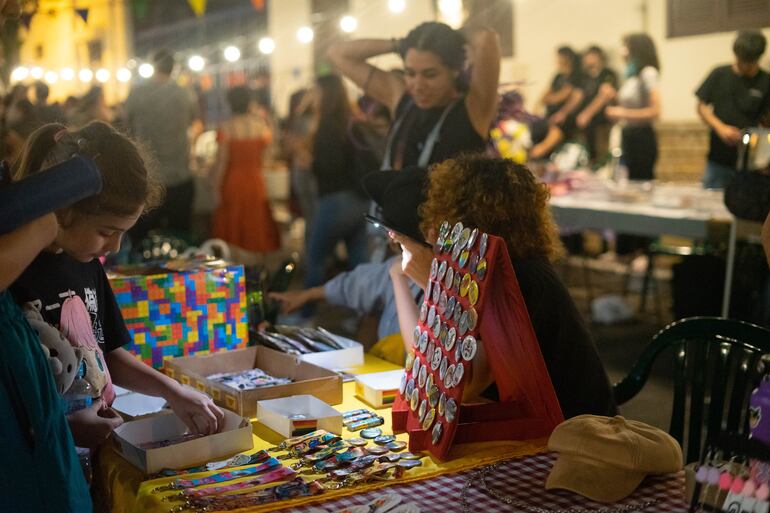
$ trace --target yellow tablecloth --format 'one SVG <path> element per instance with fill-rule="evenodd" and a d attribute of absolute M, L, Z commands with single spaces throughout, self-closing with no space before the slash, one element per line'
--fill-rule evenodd
<path fill-rule="evenodd" d="M 95 469 L 96 479 L 106 491 L 112 513 L 167 513 L 174 503 L 162 502 L 162 498 L 175 492 L 152 493 L 155 488 L 168 484 L 173 478 L 146 480 L 142 472 L 121 457 L 112 446 L 106 446 L 100 452 Z M 535 454 L 545 449 L 546 439 L 535 440 L 475 443 L 456 446 L 452 451 L 449 461 L 441 462 L 428 456 L 422 459 L 423 465 L 408 471 L 397 483 L 402 483 L 424 479 L 443 474 L 454 473 L 493 462 L 520 456 Z M 379 481 L 356 487 L 325 491 L 321 496 L 306 497 L 244 509 L 238 511 L 260 512 L 273 511 L 320 500 L 328 500 L 385 486 L 395 483 Z M 254 442 L 254 452 L 274 446 L 283 440 L 282 436 L 257 422 L 253 422 Z M 373 409 L 355 397 L 355 383 L 351 382 L 343 384 L 343 403 L 334 407 L 342 412 L 362 408 Z M 363 374 L 397 369 L 395 365 L 366 354 L 365 365 L 353 370 L 353 374 Z M 381 428 L 384 433 L 392 433 L 390 408 L 383 408 L 378 411 L 385 419 L 385 423 Z M 407 441 L 407 434 L 399 434 L 398 439 Z M 346 432 L 343 436 L 350 437 L 358 435 Z M 199 477 L 209 473 L 201 473 L 194 476 Z"/>

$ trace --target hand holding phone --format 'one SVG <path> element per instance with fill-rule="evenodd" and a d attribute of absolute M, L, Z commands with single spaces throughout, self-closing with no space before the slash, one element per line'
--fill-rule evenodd
<path fill-rule="evenodd" d="M 433 247 L 427 242 L 409 235 L 407 235 L 391 226 L 384 221 L 369 214 L 364 213 L 364 216 L 367 221 L 375 227 L 385 230 L 387 232 L 393 232 L 399 235 L 399 236 L 407 238 L 413 241 L 429 248 Z"/>

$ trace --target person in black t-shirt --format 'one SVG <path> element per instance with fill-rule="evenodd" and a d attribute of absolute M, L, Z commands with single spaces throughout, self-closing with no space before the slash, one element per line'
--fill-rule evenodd
<path fill-rule="evenodd" d="M 558 47 L 556 60 L 557 68 L 557 73 L 554 77 L 547 91 L 542 95 L 541 102 L 546 106 L 546 115 L 550 123 L 561 127 L 567 139 L 571 139 L 575 133 L 575 112 L 583 100 L 584 94 L 582 88 L 583 77 L 580 62 L 580 56 L 569 46 Z"/>
<path fill-rule="evenodd" d="M 737 166 L 737 146 L 741 136 L 741 129 L 758 125 L 770 108 L 770 75 L 759 67 L 759 60 L 766 48 L 766 39 L 760 31 L 740 31 L 733 45 L 735 59 L 732 64 L 717 67 L 710 73 L 695 93 L 698 99 L 697 111 L 699 115 L 710 128 L 710 145 L 707 164 L 702 181 L 704 188 L 725 188 Z"/>
<path fill-rule="evenodd" d="M 618 76 L 613 70 L 607 67 L 605 52 L 599 46 L 590 46 L 583 55 L 582 62 L 584 74 L 582 86 L 584 97 L 576 119 L 577 127 L 585 132 L 586 142 L 593 160 L 597 161 L 606 156 L 608 152 L 610 124 L 604 113 L 605 106 L 615 97 L 618 87 Z"/>

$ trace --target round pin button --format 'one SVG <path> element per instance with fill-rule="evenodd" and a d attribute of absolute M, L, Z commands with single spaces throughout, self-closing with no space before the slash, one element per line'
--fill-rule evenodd
<path fill-rule="evenodd" d="M 453 248 L 452 250 L 451 257 L 453 262 L 457 262 L 459 258 L 460 252 L 461 254 L 462 248 L 458 245 L 460 244 L 456 244 Z"/>
<path fill-rule="evenodd" d="M 400 459 L 400 455 L 392 452 L 383 455 L 378 461 L 386 461 L 390 463 L 397 463 Z M 403 442 L 393 442 L 385 446 L 384 447 L 391 451 L 394 451 L 388 447 L 392 444 L 405 443 Z"/>
<path fill-rule="evenodd" d="M 422 456 L 418 455 L 420 454 L 415 454 L 411 452 L 405 452 L 400 455 L 400 459 L 402 460 L 409 461 L 420 460 Z"/>
<path fill-rule="evenodd" d="M 420 371 L 418 377 L 418 384 L 420 388 L 424 388 L 427 378 L 427 369 L 425 366 L 421 366 Z"/>
<path fill-rule="evenodd" d="M 386 444 L 396 440 L 396 437 L 393 435 L 380 435 L 374 439 L 374 442 L 379 445 L 386 445 Z"/>
<path fill-rule="evenodd" d="M 462 359 L 462 343 L 460 342 L 456 344 L 456 345 L 454 357 L 455 357 L 455 361 L 461 361 Z"/>
<path fill-rule="evenodd" d="M 356 438 L 347 439 L 346 442 L 355 447 L 362 447 L 367 445 L 368 441 L 362 438 L 360 438 L 356 437 Z"/>
<path fill-rule="evenodd" d="M 407 356 L 405 363 L 405 368 L 408 372 L 412 368 L 415 356 L 414 352 L 410 350 Z"/>
<path fill-rule="evenodd" d="M 453 316 L 454 323 L 458 326 L 463 312 L 463 311 L 462 307 L 459 301 L 457 301 L 455 305 Z"/>
<path fill-rule="evenodd" d="M 429 344 L 425 354 L 426 356 L 426 364 L 432 360 L 432 356 L 435 348 L 434 342 L 430 341 Z"/>
<path fill-rule="evenodd" d="M 441 346 L 445 346 L 446 340 L 448 333 L 448 326 L 446 323 L 442 323 L 439 338 L 439 343 Z"/>
<path fill-rule="evenodd" d="M 478 254 L 474 253 L 473 253 L 470 258 L 469 263 L 469 272 L 476 275 L 479 258 Z"/>
<path fill-rule="evenodd" d="M 433 281 L 429 280 L 427 284 L 427 287 L 425 293 L 426 302 L 428 302 L 432 296 L 433 285 Z"/>
<path fill-rule="evenodd" d="M 443 380 L 445 388 L 451 388 L 453 385 L 455 366 L 454 364 L 451 364 L 447 369 Z"/>
<path fill-rule="evenodd" d="M 428 344 L 429 336 L 427 331 L 423 331 L 420 337 L 419 348 L 420 352 L 423 353 L 426 351 Z"/>
<path fill-rule="evenodd" d="M 456 243 L 459 239 L 460 235 L 464 228 L 462 222 L 457 222 L 454 226 L 451 232 L 451 239 L 453 244 Z"/>
<path fill-rule="evenodd" d="M 439 337 L 441 329 L 442 322 L 439 316 L 437 316 L 434 321 L 433 327 L 432 330 L 433 336 L 436 340 Z"/>
<path fill-rule="evenodd" d="M 402 441 L 399 441 L 395 440 L 385 445 L 385 449 L 386 448 L 391 451 L 397 452 L 401 451 L 406 448 L 406 443 Z M 400 460 L 401 456 L 399 456 Z"/>
<path fill-rule="evenodd" d="M 470 305 L 474 305 L 478 302 L 479 294 L 479 289 L 477 281 L 471 281 L 468 292 L 468 297 Z"/>
<path fill-rule="evenodd" d="M 421 330 L 420 330 L 419 326 L 416 326 L 414 331 L 413 342 L 413 347 L 417 348 L 418 346 L 419 348 L 419 338 L 421 334 Z"/>
<path fill-rule="evenodd" d="M 459 257 L 458 264 L 461 267 L 465 267 L 465 266 L 468 262 L 470 256 L 470 252 L 467 250 L 463 250 L 465 251 L 462 251 Z"/>
<path fill-rule="evenodd" d="M 367 439 L 374 439 L 381 435 L 382 435 L 382 430 L 379 428 L 365 428 L 367 429 L 363 429 L 360 433 L 361 437 Z"/>
<path fill-rule="evenodd" d="M 397 463 L 396 462 L 397 466 L 407 469 L 408 469 L 421 466 L 422 462 L 420 460 L 416 460 L 404 459 L 402 455 L 402 457 Z"/>
<path fill-rule="evenodd" d="M 426 302 L 423 302 L 420 309 L 419 317 L 419 321 L 424 323 L 426 321 L 428 313 L 428 306 Z"/>
<path fill-rule="evenodd" d="M 462 278 L 460 273 L 456 272 L 454 276 L 453 285 L 452 289 L 456 293 L 454 294 L 459 294 L 460 289 L 461 281 Z"/>
<path fill-rule="evenodd" d="M 471 277 L 470 274 L 466 273 L 462 278 L 462 279 L 460 287 L 460 296 L 463 297 L 467 296 L 469 289 L 471 281 Z"/>
<path fill-rule="evenodd" d="M 436 278 L 439 264 L 437 258 L 434 258 L 432 261 L 430 271 L 430 278 L 431 280 Z"/>
<path fill-rule="evenodd" d="M 457 402 L 453 399 L 448 399 L 446 405 L 445 412 L 445 416 L 446 420 L 450 423 L 454 421 L 456 417 L 457 411 Z"/>
<path fill-rule="evenodd" d="M 436 408 L 439 402 L 440 396 L 440 390 L 438 386 L 434 384 L 431 388 L 428 397 L 430 406 L 433 408 Z"/>
<path fill-rule="evenodd" d="M 367 453 L 374 455 L 383 455 L 390 451 L 386 447 L 378 446 L 371 446 L 373 447 L 368 447 L 365 449 Z"/>
<path fill-rule="evenodd" d="M 438 407 L 437 411 L 440 416 L 444 416 L 446 403 L 447 399 L 446 395 L 442 392 L 439 399 Z"/>
<path fill-rule="evenodd" d="M 448 360 L 446 356 L 443 356 L 439 367 L 439 378 L 442 382 L 443 381 L 447 371 L 448 365 Z"/>
<path fill-rule="evenodd" d="M 463 359 L 467 361 L 472 361 L 477 351 L 477 342 L 474 336 L 470 335 L 463 339 L 462 346 L 461 354 Z"/>
<path fill-rule="evenodd" d="M 458 328 L 459 328 L 459 334 L 461 337 L 465 335 L 469 328 L 469 315 L 467 311 L 463 311 Z"/>
<path fill-rule="evenodd" d="M 451 289 L 453 282 L 455 273 L 454 269 L 451 267 L 447 269 L 447 270 L 444 281 L 444 288 L 447 289 Z"/>
<path fill-rule="evenodd" d="M 445 347 L 448 351 L 452 350 L 455 344 L 457 337 L 457 333 L 456 328 L 453 327 L 449 329 L 446 340 Z"/>
<path fill-rule="evenodd" d="M 426 413 L 426 414 L 422 420 L 422 428 L 427 431 L 432 425 L 435 419 L 436 412 L 434 408 L 430 408 Z"/>
<path fill-rule="evenodd" d="M 465 249 L 469 240 L 471 232 L 470 228 L 466 227 L 462 229 L 459 235 L 457 244 L 461 249 Z"/>
<path fill-rule="evenodd" d="M 428 311 L 428 313 L 426 319 L 426 325 L 431 327 L 436 316 L 436 308 L 435 306 L 431 306 Z"/>
<path fill-rule="evenodd" d="M 435 350 L 432 356 L 431 363 L 431 368 L 434 372 L 435 371 L 439 368 L 441 362 L 442 356 L 443 356 L 441 351 L 437 349 L 438 350 Z"/>
<path fill-rule="evenodd" d="M 453 313 L 456 303 L 456 298 L 453 296 L 449 296 L 447 303 L 447 309 L 445 315 L 446 316 L 448 320 L 452 317 Z"/>
<path fill-rule="evenodd" d="M 442 425 L 439 421 L 433 426 L 432 435 L 432 441 L 434 445 L 438 444 L 441 438 L 443 431 Z"/>
<path fill-rule="evenodd" d="M 478 281 L 483 281 L 485 277 L 487 270 L 487 262 L 485 259 L 481 258 L 478 263 L 476 271 L 476 277 Z"/>
<path fill-rule="evenodd" d="M 488 244 L 488 234 L 483 232 L 480 236 L 479 243 L 479 257 L 482 258 L 485 256 Z"/>
<path fill-rule="evenodd" d="M 419 400 L 419 393 L 417 388 L 416 387 L 413 391 L 410 402 L 410 406 L 412 410 L 412 411 L 416 411 L 418 406 Z"/>
<path fill-rule="evenodd" d="M 419 371 L 420 362 L 418 357 L 416 355 L 415 358 L 412 364 L 411 368 L 413 377 L 416 378 L 416 375 Z"/>
<path fill-rule="evenodd" d="M 473 249 L 472 248 L 475 243 L 478 236 L 479 231 L 478 228 L 474 228 L 470 233 L 466 247 L 469 249 Z"/>
<path fill-rule="evenodd" d="M 464 375 L 464 366 L 462 362 L 458 362 L 456 365 L 452 384 L 455 387 L 459 385 Z"/>
<path fill-rule="evenodd" d="M 406 387 L 407 377 L 406 371 L 402 376 L 401 379 L 399 386 L 399 393 L 403 396 Z"/>
<path fill-rule="evenodd" d="M 446 221 L 443 221 L 439 227 L 439 235 L 443 238 L 447 237 L 450 234 L 451 226 L 449 222 L 445 220 Z"/>
<path fill-rule="evenodd" d="M 442 291 L 439 298 L 438 306 L 437 310 L 439 314 L 444 314 L 446 310 L 448 297 L 446 291 Z"/>
<path fill-rule="evenodd" d="M 413 392 L 415 387 L 415 383 L 414 379 L 410 379 L 407 383 L 405 389 L 405 393 L 406 397 L 404 397 L 408 400 L 411 400 L 411 396 Z"/>
<path fill-rule="evenodd" d="M 433 287 L 431 298 L 433 304 L 437 304 L 438 303 L 441 290 L 440 286 L 437 282 Z"/>
<path fill-rule="evenodd" d="M 428 375 L 424 389 L 427 397 L 428 394 L 429 396 L 430 389 L 433 387 L 434 383 L 434 379 L 433 374 L 428 374 Z"/>
<path fill-rule="evenodd" d="M 448 265 L 446 261 L 442 261 L 439 265 L 436 277 L 437 281 L 441 282 L 444 278 L 447 270 Z"/>
<path fill-rule="evenodd" d="M 452 242 L 451 237 L 446 237 L 443 244 L 442 251 L 445 253 L 450 252 L 452 248 Z"/>
<path fill-rule="evenodd" d="M 472 331 L 476 328 L 478 321 L 478 314 L 475 308 L 471 307 L 468 311 L 468 329 Z"/>
<path fill-rule="evenodd" d="M 423 399 L 420 403 L 418 410 L 418 417 L 421 423 L 423 421 L 427 412 L 428 405 L 426 399 Z"/>

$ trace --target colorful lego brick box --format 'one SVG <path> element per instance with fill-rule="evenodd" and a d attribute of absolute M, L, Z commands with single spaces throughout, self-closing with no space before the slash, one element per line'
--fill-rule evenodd
<path fill-rule="evenodd" d="M 211 353 L 222 350 L 246 347 L 248 336 L 244 268 L 239 266 L 225 264 L 219 267 L 211 265 L 177 271 L 155 268 L 123 268 L 110 275 L 110 282 L 133 341 L 127 349 L 146 363 L 160 369 L 167 358 Z"/>

